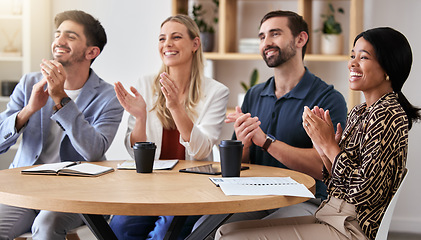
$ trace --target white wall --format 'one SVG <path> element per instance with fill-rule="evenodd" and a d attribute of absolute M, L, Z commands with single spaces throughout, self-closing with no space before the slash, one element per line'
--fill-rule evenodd
<path fill-rule="evenodd" d="M 155 72 L 161 64 L 157 52 L 157 39 L 160 23 L 171 14 L 171 0 L 142 1 L 132 0 L 119 1 L 115 0 L 102 1 L 98 0 L 53 0 L 52 5 L 52 16 L 64 10 L 77 9 L 85 10 L 98 18 L 103 24 L 107 32 L 109 41 L 100 57 L 95 61 L 93 68 L 102 78 L 111 83 L 119 80 L 127 87 L 142 74 Z M 419 57 L 421 53 L 421 34 L 418 30 L 417 24 L 421 21 L 419 13 L 421 6 L 421 1 L 415 0 L 398 1 L 394 0 L 365 0 L 364 25 L 365 29 L 380 26 L 391 26 L 403 32 L 408 38 L 412 46 L 414 57 L 413 69 L 409 79 L 403 90 L 409 100 L 415 105 L 421 106 L 421 99 L 417 96 L 421 83 L 416 81 L 421 78 L 421 69 Z M 418 185 L 421 180 L 421 163 L 418 159 L 421 154 L 421 125 L 415 125 L 410 133 L 408 162 L 409 174 L 407 184 L 403 190 L 396 209 L 391 227 L 394 231 L 414 232 L 421 233 L 421 208 L 418 203 L 421 196 Z M 231 90 L 229 103 L 231 107 L 236 105 L 237 94 L 240 90 L 239 81 L 243 80 L 248 81 L 252 68 L 257 67 L 260 71 L 260 81 L 265 81 L 272 73 L 262 61 L 240 61 L 235 63 L 223 61 L 215 62 L 215 78 L 225 83 Z M 310 70 L 328 82 L 334 84 L 347 98 L 347 74 L 346 63 L 307 63 Z M 125 115 L 118 133 L 107 155 L 109 159 L 120 159 L 129 158 L 123 146 L 123 140 L 127 125 L 127 115 Z M 250 4 L 254 4 L 258 7 L 250 14 L 258 15 L 255 20 L 257 23 L 265 12 L 275 8 L 287 8 L 291 10 L 295 10 L 290 1 L 280 4 L 276 1 L 260 1 L 256 4 L 249 0 Z M 246 37 L 256 37 L 258 23 L 252 26 L 245 23 L 238 35 Z M 228 138 L 232 134 L 229 125 L 224 135 Z M 246 9 L 239 8 L 249 16 Z M 346 4 L 346 2 L 340 0 L 338 4 Z M 349 24 L 345 22 L 345 27 Z"/>

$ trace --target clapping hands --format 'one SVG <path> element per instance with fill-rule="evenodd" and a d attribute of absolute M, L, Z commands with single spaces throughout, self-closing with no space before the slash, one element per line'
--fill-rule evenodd
<path fill-rule="evenodd" d="M 311 110 L 305 105 L 304 110 L 302 117 L 303 123 L 303 127 L 308 135 L 311 139 L 315 148 L 318 152 L 321 157 L 325 157 L 329 158 L 332 162 L 337 153 L 338 145 L 340 138 L 342 134 L 342 128 L 339 122 L 338 124 L 336 133 L 335 134 L 332 121 L 330 117 L 329 110 L 325 110 L 316 106 Z M 334 151 L 328 151 L 334 148 Z"/>
<path fill-rule="evenodd" d="M 234 122 L 234 127 L 237 139 L 242 141 L 245 148 L 250 147 L 253 141 L 257 145 L 261 144 L 260 147 L 264 143 L 265 139 L 265 135 L 261 128 L 259 127 L 261 123 L 258 117 L 251 117 L 251 113 L 242 113 L 241 109 L 238 105 L 235 112 L 228 114 L 225 120 L 226 123 L 230 123 Z"/>
<path fill-rule="evenodd" d="M 143 98 L 139 92 L 133 87 L 130 87 L 131 92 L 135 95 L 134 96 L 127 92 L 123 85 L 119 82 L 116 82 L 114 88 L 118 99 L 123 108 L 133 116 L 137 118 L 144 116 L 146 116 L 146 104 Z"/>

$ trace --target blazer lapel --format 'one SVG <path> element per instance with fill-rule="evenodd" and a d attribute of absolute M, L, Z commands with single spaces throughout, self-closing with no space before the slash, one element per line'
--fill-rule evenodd
<path fill-rule="evenodd" d="M 95 73 L 91 70 L 91 72 L 90 76 L 83 87 L 76 101 L 76 104 L 81 112 L 85 110 L 88 105 L 97 94 L 97 90 L 96 90 L 99 84 L 99 79 Z"/>

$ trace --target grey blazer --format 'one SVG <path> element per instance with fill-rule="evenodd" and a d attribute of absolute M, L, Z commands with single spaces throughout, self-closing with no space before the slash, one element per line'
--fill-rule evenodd
<path fill-rule="evenodd" d="M 18 112 L 27 104 L 31 95 L 33 85 L 42 79 L 42 73 L 32 73 L 24 75 L 12 94 L 6 110 L 0 114 L 0 153 L 6 152 L 11 146 L 15 144 L 19 136 L 22 135 L 22 139 L 20 145 L 13 162 L 11 163 L 10 168 L 34 165 L 42 152 L 49 134 L 50 124 L 56 122 L 64 130 L 64 136 L 61 141 L 60 146 L 60 157 L 62 161 L 68 160 L 75 161 L 94 161 L 105 160 L 105 153 L 111 144 L 114 138 L 120 123 L 124 110 L 117 99 L 112 85 L 99 78 L 91 68 L 89 77 L 75 102 L 71 101 L 58 111 L 55 114 L 53 110 L 54 103 L 50 97 L 45 106 L 40 110 L 31 116 L 27 124 L 17 133 L 15 123 Z"/>

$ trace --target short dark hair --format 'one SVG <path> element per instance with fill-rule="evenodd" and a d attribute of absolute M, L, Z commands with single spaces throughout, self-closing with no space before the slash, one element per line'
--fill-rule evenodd
<path fill-rule="evenodd" d="M 69 11 L 65 11 L 56 15 L 55 20 L 55 25 L 57 29 L 63 21 L 69 20 L 73 21 L 84 26 L 84 33 L 87 39 L 87 46 L 96 46 L 102 51 L 107 42 L 107 37 L 105 31 L 103 27 L 99 21 L 89 14 L 83 11 L 77 10 L 71 10 Z"/>
<path fill-rule="evenodd" d="M 408 41 L 404 35 L 395 29 L 388 27 L 378 27 L 363 32 L 356 36 L 353 45 L 354 47 L 358 39 L 363 38 L 371 44 L 375 52 L 376 57 L 379 64 L 389 77 L 391 82 L 393 91 L 398 94 L 398 98 L 401 105 L 408 117 L 409 121 L 409 130 L 412 126 L 412 122 L 420 119 L 419 108 L 412 106 L 403 94 L 401 90 L 410 73 L 413 59 L 411 47 Z"/>
<path fill-rule="evenodd" d="M 301 15 L 291 11 L 275 10 L 277 11 L 272 11 L 266 14 L 262 19 L 260 23 L 260 26 L 267 20 L 274 17 L 287 17 L 288 19 L 288 26 L 291 31 L 293 36 L 296 37 L 302 32 L 306 32 L 308 36 L 308 40 L 302 49 L 302 57 L 303 59 L 306 51 L 307 45 L 310 39 L 310 33 L 309 35 L 308 25 Z"/>

